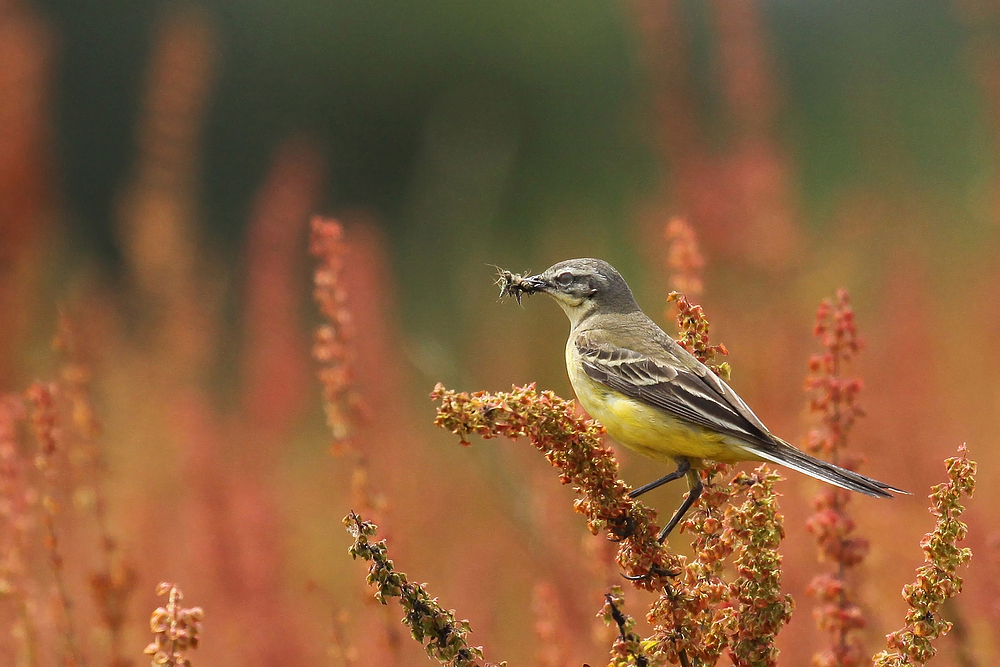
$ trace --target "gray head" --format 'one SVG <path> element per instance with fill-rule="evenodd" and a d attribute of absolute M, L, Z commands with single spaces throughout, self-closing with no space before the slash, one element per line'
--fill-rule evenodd
<path fill-rule="evenodd" d="M 526 293 L 543 292 L 554 298 L 566 313 L 574 327 L 587 316 L 596 312 L 605 313 L 628 313 L 640 310 L 628 285 L 616 269 L 605 261 L 591 258 L 582 258 L 561 261 L 539 274 L 522 279 L 520 289 Z"/>

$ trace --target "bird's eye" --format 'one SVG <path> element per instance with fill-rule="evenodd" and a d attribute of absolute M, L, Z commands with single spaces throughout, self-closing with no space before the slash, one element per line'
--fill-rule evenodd
<path fill-rule="evenodd" d="M 563 287 L 567 287 L 572 284 L 574 277 L 572 273 L 567 271 L 560 274 L 556 277 L 556 281 L 559 285 Z"/>

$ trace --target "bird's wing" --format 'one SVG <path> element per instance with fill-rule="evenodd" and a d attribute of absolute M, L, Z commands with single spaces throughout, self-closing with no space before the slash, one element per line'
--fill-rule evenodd
<path fill-rule="evenodd" d="M 711 371 L 678 345 L 657 345 L 654 350 L 642 352 L 613 344 L 591 331 L 578 336 L 574 342 L 585 371 L 590 378 L 627 396 L 664 410 L 684 420 L 765 448 L 776 446 L 775 439 L 737 394 Z"/>
<path fill-rule="evenodd" d="M 574 343 L 584 369 L 590 378 L 608 387 L 647 404 L 658 407 L 681 419 L 738 438 L 749 451 L 763 459 L 786 466 L 826 482 L 875 497 L 891 497 L 889 491 L 908 492 L 810 456 L 771 434 L 746 404 L 726 383 L 659 329 L 647 329 L 636 345 L 641 351 L 612 344 L 607 334 L 592 330 L 577 335 Z"/>

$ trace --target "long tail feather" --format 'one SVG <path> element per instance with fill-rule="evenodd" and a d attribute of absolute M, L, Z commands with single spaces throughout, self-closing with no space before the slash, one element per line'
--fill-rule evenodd
<path fill-rule="evenodd" d="M 892 498 L 891 492 L 911 495 L 906 491 L 808 455 L 782 440 L 775 438 L 778 442 L 778 447 L 768 448 L 747 446 L 753 453 L 768 461 L 785 466 L 815 478 L 845 489 L 859 492 L 874 497 Z"/>

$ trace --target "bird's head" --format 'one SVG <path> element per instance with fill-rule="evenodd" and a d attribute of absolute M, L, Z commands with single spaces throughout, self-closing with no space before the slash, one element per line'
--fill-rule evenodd
<path fill-rule="evenodd" d="M 615 268 L 603 260 L 588 258 L 561 261 L 535 276 L 524 277 L 506 272 L 501 272 L 501 296 L 512 295 L 519 299 L 522 294 L 546 293 L 557 301 L 569 318 L 574 327 L 581 321 L 594 312 L 609 313 L 626 313 L 640 310 L 629 287 Z"/>

